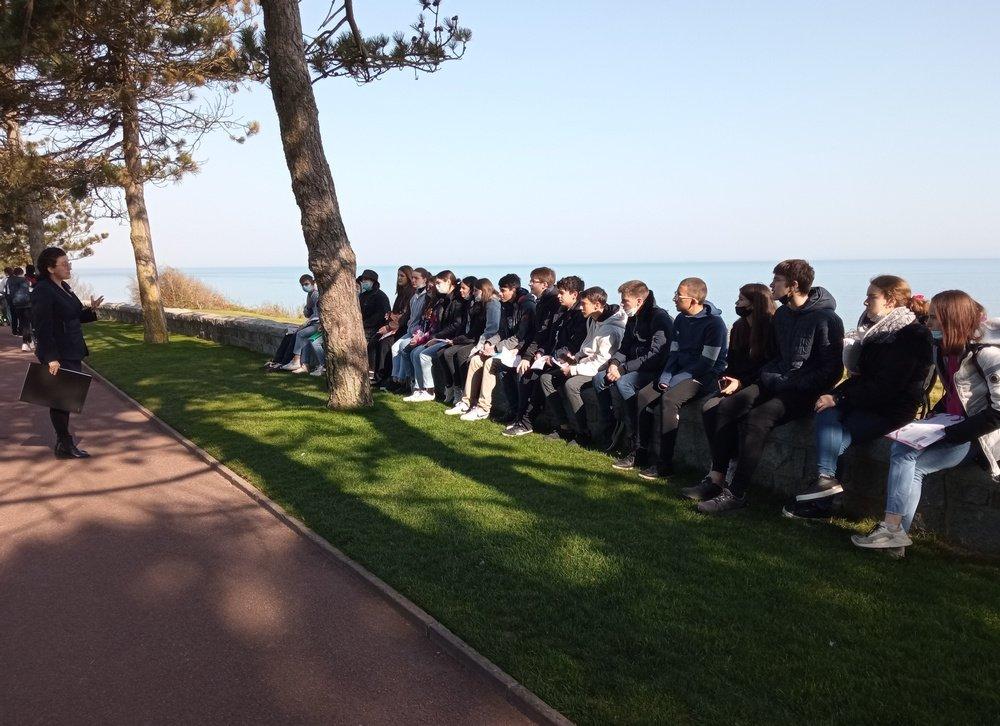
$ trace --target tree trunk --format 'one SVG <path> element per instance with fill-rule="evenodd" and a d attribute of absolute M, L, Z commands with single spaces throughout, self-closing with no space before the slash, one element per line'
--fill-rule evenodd
<path fill-rule="evenodd" d="M 356 258 L 349 242 L 341 214 L 333 180 L 323 149 L 316 103 L 305 58 L 299 4 L 294 0 L 262 0 L 266 50 L 268 56 L 271 91 L 278 118 L 281 138 L 295 198 L 301 212 L 301 224 L 309 256 L 309 263 L 320 289 L 320 316 L 327 346 L 328 405 L 336 410 L 372 404 L 368 377 L 367 352 L 356 288 Z"/>
<path fill-rule="evenodd" d="M 140 149 L 141 143 L 138 121 L 138 111 L 134 96 L 126 92 L 122 94 L 122 146 L 125 162 L 123 177 L 123 186 L 130 225 L 130 236 L 135 258 L 137 281 L 143 315 L 145 341 L 151 343 L 168 343 L 168 333 L 158 280 L 158 274 L 153 249 L 147 210 L 144 194 Z"/>

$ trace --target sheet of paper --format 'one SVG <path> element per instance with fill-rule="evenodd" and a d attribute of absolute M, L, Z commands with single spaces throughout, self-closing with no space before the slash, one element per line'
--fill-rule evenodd
<path fill-rule="evenodd" d="M 964 417 L 946 414 L 938 414 L 930 418 L 912 422 L 885 435 L 892 440 L 897 441 L 917 450 L 922 450 L 945 437 L 945 428 L 963 420 Z"/>
<path fill-rule="evenodd" d="M 520 363 L 521 358 L 514 349 L 504 349 L 500 354 L 500 361 L 504 366 L 514 368 Z"/>
<path fill-rule="evenodd" d="M 545 368 L 552 360 L 547 356 L 542 356 L 535 361 L 531 366 L 531 369 L 536 370 L 541 370 Z"/>

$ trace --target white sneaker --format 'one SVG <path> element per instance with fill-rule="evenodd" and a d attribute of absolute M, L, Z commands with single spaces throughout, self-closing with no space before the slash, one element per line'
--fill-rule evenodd
<path fill-rule="evenodd" d="M 435 394 L 429 391 L 423 390 L 419 390 L 406 399 L 412 402 L 427 402 L 436 400 Z"/>
<path fill-rule="evenodd" d="M 855 535 L 851 537 L 853 544 L 861 548 L 872 549 L 890 549 L 906 547 L 912 545 L 912 541 L 901 527 L 894 531 L 889 529 L 884 521 L 877 524 L 865 536 Z"/>
<path fill-rule="evenodd" d="M 313 376 L 320 377 L 325 376 L 325 366 L 319 366 L 309 374 Z"/>
<path fill-rule="evenodd" d="M 412 393 L 402 399 L 407 402 L 416 402 L 422 400 L 422 396 L 423 392 L 421 389 L 415 389 Z"/>
<path fill-rule="evenodd" d="M 31 350 L 28 343 L 22 343 L 21 350 L 24 351 L 29 351 Z"/>
<path fill-rule="evenodd" d="M 291 373 L 296 374 L 302 374 L 309 373 L 308 366 L 302 365 L 298 367 L 290 370 Z"/>
<path fill-rule="evenodd" d="M 301 363 L 294 363 L 290 361 L 290 362 L 280 366 L 279 367 L 280 370 L 291 371 L 295 371 L 301 367 Z"/>
<path fill-rule="evenodd" d="M 30 350 L 33 351 L 36 349 L 35 343 L 33 341 L 29 343 Z"/>
<path fill-rule="evenodd" d="M 489 414 L 477 406 L 472 408 L 460 417 L 460 420 L 467 421 L 480 421 L 488 418 Z"/>
<path fill-rule="evenodd" d="M 469 412 L 469 406 L 460 399 L 453 407 L 445 411 L 445 414 L 451 416 L 465 414 Z"/>

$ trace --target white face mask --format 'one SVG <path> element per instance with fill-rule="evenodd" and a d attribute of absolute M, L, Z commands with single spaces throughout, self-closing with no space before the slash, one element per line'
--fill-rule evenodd
<path fill-rule="evenodd" d="M 473 294 L 473 299 L 477 301 L 481 301 L 482 297 L 482 291 L 480 290 L 475 290 Z"/>
<path fill-rule="evenodd" d="M 312 292 L 313 288 L 313 285 L 308 283 L 303 283 L 301 286 L 303 291 L 308 293 Z"/>
<path fill-rule="evenodd" d="M 447 292 L 447 287 L 446 283 L 439 282 L 434 286 L 439 293 L 444 294 Z"/>
<path fill-rule="evenodd" d="M 635 317 L 639 310 L 639 306 L 630 310 L 625 309 L 626 316 L 630 318 Z"/>

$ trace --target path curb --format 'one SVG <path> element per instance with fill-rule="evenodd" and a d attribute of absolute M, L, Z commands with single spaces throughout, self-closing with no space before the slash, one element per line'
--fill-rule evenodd
<path fill-rule="evenodd" d="M 158 417 L 150 410 L 108 380 L 89 365 L 85 364 L 87 372 L 110 389 L 113 393 L 133 406 L 145 417 L 170 436 L 178 441 L 233 485 L 299 535 L 317 547 L 338 564 L 348 570 L 391 605 L 452 657 L 483 676 L 511 703 L 527 716 L 541 723 L 559 726 L 572 726 L 573 722 L 560 713 L 461 639 L 429 614 L 378 577 L 314 532 L 234 471 Z"/>

